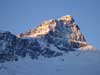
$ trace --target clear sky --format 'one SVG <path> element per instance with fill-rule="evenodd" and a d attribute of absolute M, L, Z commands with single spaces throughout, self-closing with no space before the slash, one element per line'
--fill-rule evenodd
<path fill-rule="evenodd" d="M 8 30 L 12 32 L 13 34 L 17 34 L 25 31 L 29 29 L 31 29 L 35 27 L 39 24 L 45 20 L 52 19 L 54 18 L 55 19 L 68 14 L 73 16 L 76 22 L 79 26 L 81 30 L 81 31 L 85 36 L 88 42 L 98 48 L 100 48 L 100 30 L 100 0 L 0 0 L 0 30 Z"/>

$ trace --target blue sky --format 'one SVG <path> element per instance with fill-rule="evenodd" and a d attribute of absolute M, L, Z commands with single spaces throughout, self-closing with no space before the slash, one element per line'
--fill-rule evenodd
<path fill-rule="evenodd" d="M 45 20 L 52 19 L 54 18 L 55 19 L 68 14 L 73 16 L 76 22 L 79 26 L 81 30 L 81 31 L 85 36 L 88 42 L 98 48 L 100 48 L 99 44 L 100 42 L 100 10 L 100 0 L 0 0 L 0 30 L 8 30 L 12 32 L 13 34 L 17 34 L 25 31 L 29 29 L 31 29 L 35 27 L 39 24 Z"/>

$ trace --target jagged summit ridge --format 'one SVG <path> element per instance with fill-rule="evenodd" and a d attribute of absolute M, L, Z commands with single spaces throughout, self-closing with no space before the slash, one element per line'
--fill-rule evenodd
<path fill-rule="evenodd" d="M 90 45 L 88 45 L 84 36 L 80 31 L 80 30 L 79 26 L 75 23 L 75 21 L 71 15 L 65 15 L 67 16 L 63 16 L 58 19 L 52 20 L 54 19 L 46 21 L 45 21 L 39 25 L 39 26 L 34 29 L 30 30 L 25 33 L 22 33 L 17 36 L 21 38 L 33 37 L 31 38 L 36 38 L 40 37 L 41 39 L 41 37 L 47 41 L 49 41 L 50 44 L 51 40 L 54 45 L 56 39 L 56 41 L 63 40 L 62 42 L 64 43 L 64 41 L 66 45 L 65 45 L 68 49 L 69 47 L 74 48 L 78 48 L 85 49 L 83 48 L 88 49 L 95 49 Z M 87 47 L 88 46 L 90 47 Z"/>
<path fill-rule="evenodd" d="M 18 55 L 19 56 L 26 57 L 24 56 L 29 55 L 32 59 L 37 58 L 38 58 L 38 56 L 50 57 L 54 57 L 62 55 L 67 52 L 69 51 L 84 50 L 95 50 L 95 48 L 91 45 L 87 43 L 85 38 L 83 34 L 80 32 L 80 28 L 76 25 L 75 21 L 72 16 L 68 15 L 66 16 L 64 16 L 58 19 L 45 21 L 38 26 L 34 29 L 28 30 L 27 32 L 16 35 L 18 36 L 11 34 L 13 33 L 7 32 L 0 32 L 0 61 L 11 60 L 16 60 Z"/>
<path fill-rule="evenodd" d="M 72 16 L 68 15 L 67 15 L 65 16 L 64 16 L 56 20 L 51 20 L 45 21 L 36 28 L 28 31 L 26 33 L 22 33 L 17 36 L 20 37 L 36 37 L 45 35 L 52 31 L 55 32 L 59 31 L 60 32 L 58 33 L 62 33 L 59 35 L 60 36 L 62 35 L 61 34 L 62 34 L 66 33 L 66 34 L 61 36 L 64 36 L 68 35 L 67 36 L 67 37 L 72 38 L 77 40 L 86 41 L 84 37 L 81 33 L 79 28 L 78 25 L 76 25 Z M 71 34 L 70 33 L 75 33 L 75 35 Z M 68 34 L 68 32 L 70 34 L 69 36 Z"/>

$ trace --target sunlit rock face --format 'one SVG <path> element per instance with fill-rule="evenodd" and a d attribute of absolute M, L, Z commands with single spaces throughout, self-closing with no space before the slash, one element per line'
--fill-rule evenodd
<path fill-rule="evenodd" d="M 58 19 L 45 21 L 38 26 L 34 29 L 30 30 L 25 33 L 22 33 L 18 35 L 18 37 L 23 38 L 29 37 L 36 38 L 41 38 L 52 44 L 56 45 L 56 44 L 64 47 L 65 48 L 79 48 L 83 50 L 84 50 L 84 48 L 88 50 L 94 49 L 92 50 L 96 49 L 95 48 L 88 46 L 88 45 L 84 36 L 80 31 L 80 27 L 79 29 L 78 25 L 76 25 L 75 21 L 71 15 L 65 15 L 67 16 L 63 16 Z"/>
<path fill-rule="evenodd" d="M 52 33 L 61 37 L 64 37 L 68 39 L 68 38 L 73 40 L 82 41 L 86 41 L 84 37 L 81 33 L 79 28 L 75 23 L 73 17 L 69 15 L 65 16 L 64 16 L 56 20 L 53 20 L 45 21 L 36 28 L 28 31 L 25 33 L 19 34 L 18 37 L 38 37 L 43 36 L 52 32 Z"/>

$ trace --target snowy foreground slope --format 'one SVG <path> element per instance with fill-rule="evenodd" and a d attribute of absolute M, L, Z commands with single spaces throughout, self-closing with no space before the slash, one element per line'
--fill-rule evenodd
<path fill-rule="evenodd" d="M 86 51 L 80 52 L 82 51 L 77 51 L 75 52 L 67 52 L 69 53 L 62 55 L 64 56 L 53 57 L 55 58 L 51 58 L 47 59 L 49 58 L 39 57 L 39 59 L 38 60 L 34 60 L 30 59 L 31 58 L 27 56 L 26 58 L 21 58 L 19 61 L 15 62 L 16 61 L 12 62 L 0 63 L 0 75 L 100 75 L 100 52 L 98 51 Z"/>

